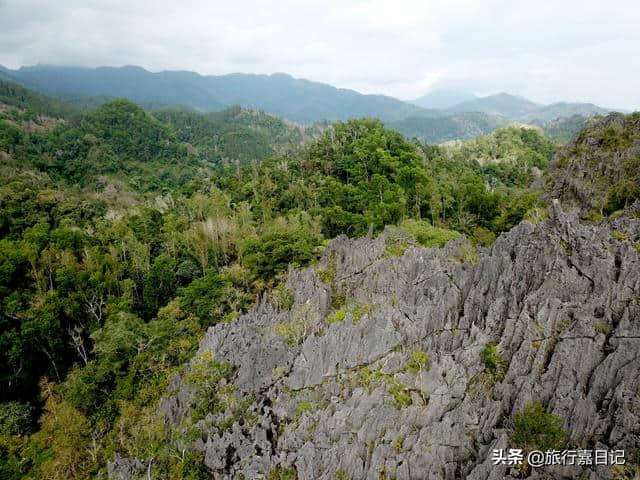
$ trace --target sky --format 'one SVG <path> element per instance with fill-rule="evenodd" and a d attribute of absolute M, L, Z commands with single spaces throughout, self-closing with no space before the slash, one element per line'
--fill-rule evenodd
<path fill-rule="evenodd" d="M 38 64 L 88 66 L 138 65 L 151 71 L 186 70 L 215 75 L 237 72 L 266 74 L 280 72 L 361 92 L 384 94 L 407 100 L 437 89 L 458 89 L 481 95 L 505 92 L 521 95 L 538 102 L 585 101 L 611 108 L 640 109 L 640 0 L 385 0 L 285 0 L 127 1 L 65 0 L 0 0 L 0 64 L 10 68 Z"/>

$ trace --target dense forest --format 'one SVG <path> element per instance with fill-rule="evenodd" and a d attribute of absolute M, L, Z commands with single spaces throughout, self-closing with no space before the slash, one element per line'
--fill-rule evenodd
<path fill-rule="evenodd" d="M 171 379 L 192 356 L 208 326 L 232 321 L 265 294 L 286 304 L 289 300 L 281 284 L 289 267 L 313 264 L 331 239 L 344 233 L 350 237 L 373 236 L 387 228 L 426 246 L 440 246 L 463 234 L 481 250 L 523 219 L 545 216 L 545 200 L 537 189 L 558 146 L 538 128 L 503 127 L 486 137 L 438 146 L 411 141 L 374 119 L 361 119 L 304 129 L 260 112 L 233 108 L 212 115 L 169 109 L 151 114 L 128 100 L 112 100 L 93 110 L 81 110 L 7 82 L 0 82 L 0 383 L 0 478 L 67 479 L 104 478 L 106 461 L 118 454 L 134 457 L 154 457 L 167 478 L 208 478 L 194 454 L 179 450 L 180 438 L 173 438 L 174 456 L 160 449 L 170 434 L 154 414 L 159 399 L 169 389 Z M 213 368 L 224 378 L 224 364 Z"/>

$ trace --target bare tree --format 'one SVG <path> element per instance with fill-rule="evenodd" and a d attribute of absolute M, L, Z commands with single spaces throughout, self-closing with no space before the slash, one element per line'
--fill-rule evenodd
<path fill-rule="evenodd" d="M 75 349 L 80 357 L 83 361 L 85 366 L 87 365 L 88 361 L 88 354 L 85 347 L 83 335 L 83 329 L 79 326 L 75 326 L 73 329 L 69 327 L 68 332 L 71 338 L 70 343 Z"/>
<path fill-rule="evenodd" d="M 105 305 L 103 296 L 93 293 L 89 299 L 88 295 L 84 294 L 84 298 L 87 309 L 94 317 L 100 325 L 102 324 L 103 310 Z"/>
<path fill-rule="evenodd" d="M 55 372 L 58 383 L 61 379 L 55 361 L 52 356 L 48 351 L 42 344 L 39 349 L 47 356 L 51 363 Z"/>

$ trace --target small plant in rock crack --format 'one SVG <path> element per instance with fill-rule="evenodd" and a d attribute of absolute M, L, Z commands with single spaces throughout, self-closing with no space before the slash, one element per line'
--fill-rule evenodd
<path fill-rule="evenodd" d="M 420 349 L 416 349 L 411 354 L 411 358 L 405 366 L 405 370 L 415 374 L 419 374 L 420 382 L 419 392 L 425 405 L 428 401 L 429 395 L 425 392 L 423 383 L 424 381 L 422 374 L 430 369 L 430 356 Z"/>
<path fill-rule="evenodd" d="M 291 347 L 299 345 L 303 342 L 307 334 L 307 325 L 304 319 L 299 316 L 288 321 L 283 321 L 277 324 L 273 327 L 276 334 L 283 338 L 287 344 Z"/>
<path fill-rule="evenodd" d="M 497 347 L 494 343 L 489 343 L 482 349 L 480 353 L 480 357 L 484 365 L 484 371 L 488 373 L 493 373 L 497 371 L 499 363 L 499 357 L 497 353 Z"/>
<path fill-rule="evenodd" d="M 406 365 L 407 370 L 413 373 L 418 373 L 424 371 L 428 371 L 430 367 L 430 356 L 426 353 L 419 349 L 412 352 L 410 361 Z"/>
<path fill-rule="evenodd" d="M 269 472 L 268 477 L 267 475 L 267 480 L 296 480 L 298 477 L 296 469 L 283 466 L 277 466 Z"/>
<path fill-rule="evenodd" d="M 502 379 L 506 373 L 507 367 L 506 362 L 502 359 L 498 353 L 496 344 L 489 343 L 480 351 L 480 358 L 484 365 L 484 369 L 483 373 L 485 377 L 485 385 L 491 386 Z"/>
<path fill-rule="evenodd" d="M 329 286 L 332 286 L 336 276 L 337 271 L 336 260 L 335 255 L 331 255 L 330 259 L 326 266 L 317 268 L 316 273 L 322 282 Z"/>
<path fill-rule="evenodd" d="M 308 412 L 312 410 L 313 406 L 311 402 L 309 401 L 303 401 L 298 404 L 298 405 L 296 409 L 296 419 L 298 419 L 306 412 Z"/>
<path fill-rule="evenodd" d="M 510 439 L 516 444 L 524 447 L 528 450 L 536 449 L 544 451 L 554 449 L 558 449 L 564 446 L 567 435 L 563 428 L 563 420 L 559 416 L 546 412 L 540 402 L 536 400 L 532 400 L 525 406 L 523 410 L 513 416 Z"/>
<path fill-rule="evenodd" d="M 328 323 L 337 323 L 342 321 L 346 318 L 346 314 L 343 310 L 339 310 L 337 311 L 331 315 L 329 315 L 326 319 Z"/>
<path fill-rule="evenodd" d="M 376 370 L 371 370 L 368 366 L 364 366 L 358 373 L 356 377 L 356 382 L 367 389 L 369 395 L 377 388 L 384 385 L 392 398 L 392 402 L 395 407 L 399 409 L 408 407 L 412 404 L 412 400 L 408 388 L 397 380 L 393 375 Z"/>
<path fill-rule="evenodd" d="M 295 300 L 293 292 L 288 288 L 286 287 L 285 282 L 281 283 L 270 292 L 269 299 L 273 306 L 280 310 L 290 310 L 294 304 Z"/>
<path fill-rule="evenodd" d="M 600 333 L 606 336 L 610 334 L 611 330 L 610 326 L 605 322 L 600 322 L 595 325 L 595 328 L 596 332 Z"/>
<path fill-rule="evenodd" d="M 346 473 L 343 469 L 339 469 L 336 473 L 335 479 L 338 480 L 348 480 L 348 477 Z"/>

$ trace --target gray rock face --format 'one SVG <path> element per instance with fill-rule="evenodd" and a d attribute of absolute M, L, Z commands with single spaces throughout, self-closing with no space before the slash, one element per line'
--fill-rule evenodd
<path fill-rule="evenodd" d="M 205 462 L 215 478 L 264 478 L 276 467 L 295 468 L 299 479 L 483 479 L 520 478 L 515 470 L 491 464 L 492 449 L 515 447 L 509 439 L 511 418 L 535 398 L 549 411 L 562 418 L 571 448 L 625 449 L 627 454 L 640 447 L 640 255 L 634 245 L 640 238 L 640 221 L 627 215 L 600 225 L 580 224 L 576 215 L 566 214 L 555 201 L 548 219 L 536 225 L 524 222 L 498 239 L 489 251 L 476 255 L 463 239 L 438 250 L 411 246 L 400 256 L 393 256 L 387 247 L 396 235 L 389 229 L 376 239 L 339 237 L 330 244 L 316 267 L 290 271 L 287 286 L 293 292 L 294 304 L 289 310 L 277 310 L 265 298 L 254 310 L 231 323 L 210 328 L 193 363 L 207 353 L 234 366 L 232 381 L 237 396 L 249 404 L 242 419 L 212 413 L 196 424 L 203 435 L 190 447 L 205 452 Z M 189 418 L 195 395 L 193 386 L 176 378 L 173 393 L 160 406 L 170 424 Z M 529 478 L 614 478 L 611 467 L 532 468 Z M 480 351 L 494 343 L 501 362 L 495 372 L 486 371 Z M 109 472 L 120 472 L 122 459 L 116 459 Z"/>
<path fill-rule="evenodd" d="M 548 197 L 560 199 L 564 205 L 570 205 L 579 209 L 580 215 L 584 218 L 597 218 L 607 208 L 621 209 L 625 203 L 622 198 L 638 197 L 637 186 L 640 181 L 640 114 L 625 115 L 618 113 L 611 113 L 593 125 L 583 130 L 564 148 L 559 151 L 551 164 L 550 173 L 546 178 Z"/>
<path fill-rule="evenodd" d="M 135 459 L 124 458 L 117 454 L 116 454 L 113 461 L 108 463 L 108 475 L 110 479 L 117 480 L 127 480 L 137 477 L 147 466 L 142 461 Z"/>

